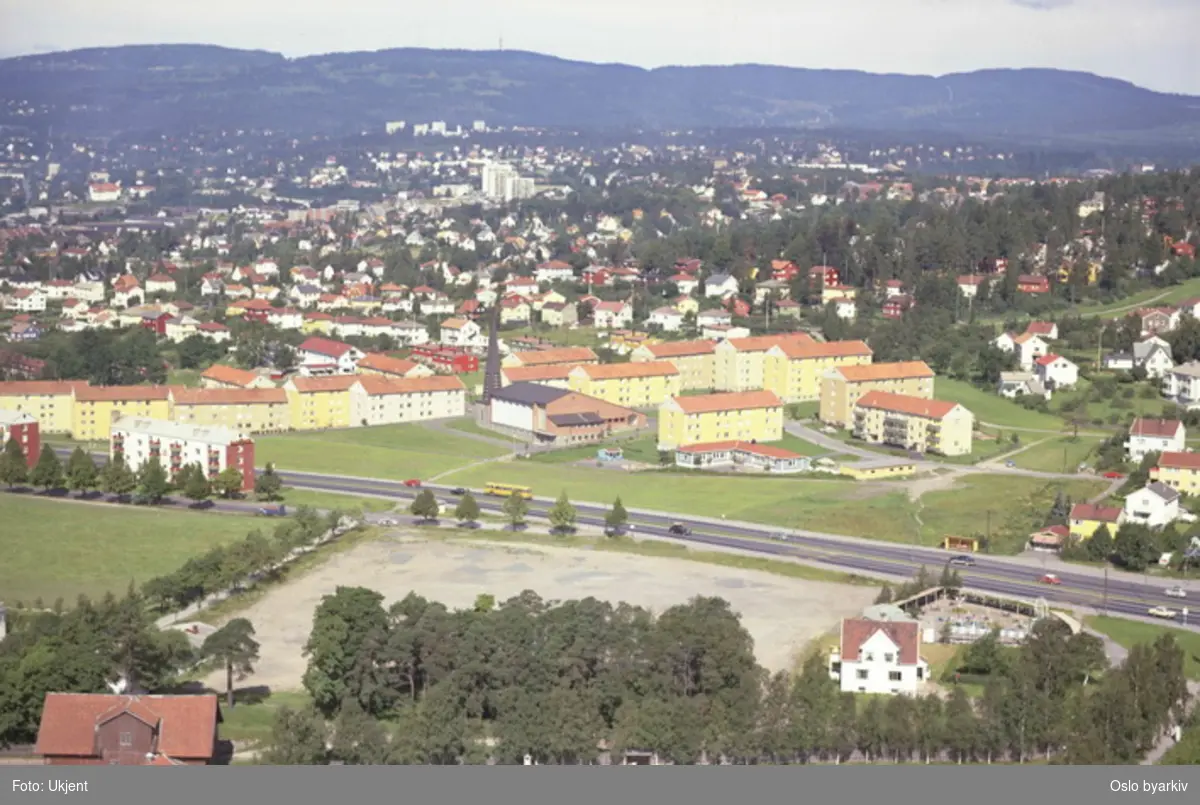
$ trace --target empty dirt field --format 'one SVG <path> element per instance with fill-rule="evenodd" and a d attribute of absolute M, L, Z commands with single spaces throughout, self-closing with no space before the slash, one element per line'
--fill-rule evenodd
<path fill-rule="evenodd" d="M 479 594 L 491 594 L 500 602 L 531 589 L 547 600 L 594 598 L 615 602 L 623 601 L 659 612 L 700 594 L 727 599 L 754 639 L 759 662 L 773 671 L 789 668 L 795 655 L 811 640 L 833 628 L 842 617 L 858 614 L 877 594 L 873 588 L 791 578 L 762 571 L 738 569 L 692 561 L 537 545 L 503 545 L 478 541 L 429 541 L 398 535 L 333 556 L 326 564 L 276 589 L 242 613 L 255 625 L 261 658 L 247 684 L 269 686 L 275 690 L 299 689 L 306 662 L 301 653 L 311 627 L 312 615 L 322 596 L 341 586 L 363 586 L 384 594 L 387 605 L 413 592 L 456 609 L 471 606 Z M 223 685 L 215 676 L 212 684 Z"/>

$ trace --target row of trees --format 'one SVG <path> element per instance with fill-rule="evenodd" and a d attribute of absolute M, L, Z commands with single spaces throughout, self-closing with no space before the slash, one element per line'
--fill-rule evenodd
<path fill-rule="evenodd" d="M 564 490 L 546 514 L 553 533 L 566 534 L 575 531 L 578 513 Z M 444 512 L 432 491 L 427 489 L 419 493 L 410 506 L 410 513 L 428 522 L 435 521 Z M 506 498 L 502 507 L 502 514 L 514 530 L 522 528 L 526 523 L 529 512 L 528 502 L 520 495 L 511 495 Z M 460 496 L 453 515 L 459 523 L 475 524 L 480 516 L 481 510 L 474 496 L 468 491 Z M 619 535 L 628 522 L 628 514 L 619 496 L 605 516 L 606 531 L 611 535 Z"/>
<path fill-rule="evenodd" d="M 281 709 L 265 762 L 283 764 L 383 764 L 520 763 L 527 754 L 542 764 L 595 763 L 604 745 L 616 756 L 627 750 L 651 751 L 672 762 L 798 763 L 860 760 L 986 762 L 1040 758 L 1073 763 L 1131 763 L 1146 751 L 1181 712 L 1187 697 L 1182 652 L 1170 636 L 1133 649 L 1125 666 L 1110 669 L 1099 639 L 1071 631 L 1058 620 L 1039 620 L 1022 649 L 1000 647 L 993 635 L 965 652 L 960 667 L 983 682 L 983 693 L 973 699 L 963 686 L 953 686 L 948 696 L 860 698 L 838 690 L 823 653 L 810 654 L 800 673 L 768 673 L 755 662 L 752 639 L 723 599 L 699 597 L 655 616 L 641 608 L 590 599 L 547 603 L 530 590 L 497 606 L 490 596 L 480 596 L 473 608 L 456 611 L 413 594 L 385 609 L 382 596 L 368 589 L 343 587 L 321 600 L 305 650 L 309 663 L 303 681 L 314 702 L 308 710 Z"/>

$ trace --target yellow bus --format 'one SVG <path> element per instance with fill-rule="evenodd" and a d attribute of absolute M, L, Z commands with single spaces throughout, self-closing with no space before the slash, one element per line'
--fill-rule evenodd
<path fill-rule="evenodd" d="M 517 496 L 527 499 L 533 498 L 531 488 L 526 486 L 490 482 L 485 485 L 485 493 L 489 495 L 500 496 Z"/>

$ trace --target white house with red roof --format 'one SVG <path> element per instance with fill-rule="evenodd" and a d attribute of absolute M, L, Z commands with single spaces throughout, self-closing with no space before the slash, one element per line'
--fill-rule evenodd
<path fill-rule="evenodd" d="M 1059 336 L 1057 324 L 1053 322 L 1037 321 L 1030 322 L 1025 331 L 1026 334 L 1035 335 L 1046 341 L 1050 341 L 1057 340 Z"/>
<path fill-rule="evenodd" d="M 621 301 L 606 301 L 596 304 L 593 310 L 594 325 L 598 328 L 612 329 L 626 327 L 632 324 L 633 316 L 633 309 L 629 303 Z"/>
<path fill-rule="evenodd" d="M 352 345 L 346 343 L 318 337 L 310 337 L 300 344 L 297 350 L 300 374 L 304 376 L 323 376 L 355 373 L 357 362 L 364 357 L 364 353 Z"/>
<path fill-rule="evenodd" d="M 121 189 L 118 184 L 104 182 L 100 183 L 93 183 L 89 185 L 89 201 L 99 203 L 105 203 L 119 201 L 121 197 Z"/>
<path fill-rule="evenodd" d="M 148 294 L 174 294 L 178 288 L 175 279 L 169 275 L 164 273 L 156 273 L 147 278 L 145 287 Z"/>
<path fill-rule="evenodd" d="M 1186 452 L 1186 429 L 1183 423 L 1179 420 L 1138 417 L 1132 423 L 1125 446 L 1128 456 L 1132 461 L 1139 462 L 1149 453 Z"/>
<path fill-rule="evenodd" d="M 860 618 L 843 620 L 839 650 L 830 655 L 830 676 L 837 680 L 841 691 L 855 693 L 916 695 L 929 676 L 929 665 L 920 655 L 921 638 L 919 622 L 913 621 L 878 621 Z"/>
<path fill-rule="evenodd" d="M 1049 345 L 1042 337 L 1035 334 L 1027 333 L 1017 334 L 1004 332 L 992 342 L 1000 350 L 1016 354 L 1020 366 L 1027 371 L 1032 371 L 1036 360 L 1049 352 Z"/>
<path fill-rule="evenodd" d="M 1036 359 L 1035 364 L 1035 372 L 1046 388 L 1053 390 L 1072 387 L 1078 382 L 1078 366 L 1064 357 L 1051 353 Z"/>

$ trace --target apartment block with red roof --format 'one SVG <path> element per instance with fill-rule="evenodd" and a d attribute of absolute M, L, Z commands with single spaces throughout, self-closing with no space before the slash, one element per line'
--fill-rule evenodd
<path fill-rule="evenodd" d="M 185 695 L 175 696 L 48 693 L 45 698 L 35 751 L 49 765 L 211 765 L 223 759 L 217 730 L 222 718 L 217 695 Z"/>
<path fill-rule="evenodd" d="M 949 456 L 966 455 L 971 452 L 974 418 L 971 412 L 960 404 L 880 391 L 869 391 L 858 399 L 853 408 L 853 430 L 855 437 L 870 443 L 889 445 L 920 453 L 932 452 Z"/>
<path fill-rule="evenodd" d="M 1200 494 L 1200 453 L 1188 452 L 1165 452 L 1160 455 L 1157 464 L 1150 472 L 1150 479 L 1163 483 L 1184 495 Z"/>
<path fill-rule="evenodd" d="M 781 440 L 783 432 L 783 401 L 773 392 L 766 390 L 757 390 L 674 397 L 665 401 L 659 409 L 658 422 L 658 449 L 675 449 L 697 444 L 736 441 L 756 444 Z"/>

